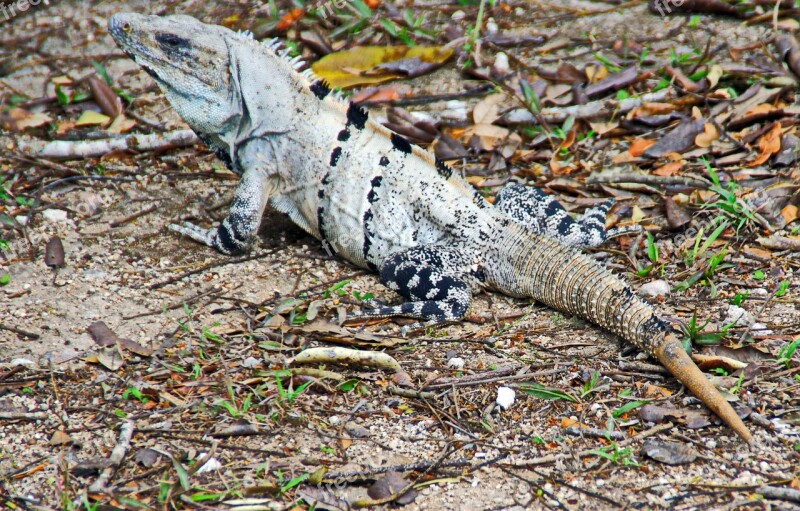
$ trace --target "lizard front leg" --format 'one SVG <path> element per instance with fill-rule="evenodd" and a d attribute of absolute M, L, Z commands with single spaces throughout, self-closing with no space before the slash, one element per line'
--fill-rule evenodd
<path fill-rule="evenodd" d="M 380 281 L 409 301 L 396 306 L 379 307 L 370 310 L 366 309 L 349 314 L 348 320 L 366 317 L 408 317 L 421 320 L 423 324 L 415 324 L 408 328 L 412 330 L 420 327 L 452 322 L 462 319 L 468 311 L 472 298 L 472 287 L 485 280 L 480 264 L 471 260 L 459 250 L 447 247 L 423 246 L 410 249 L 394 254 L 383 262 L 380 269 Z"/>
<path fill-rule="evenodd" d="M 269 184 L 267 174 L 258 169 L 252 169 L 244 173 L 236 190 L 228 215 L 218 226 L 207 229 L 185 222 L 181 225 L 172 224 L 168 227 L 174 231 L 183 234 L 220 252 L 227 255 L 233 255 L 243 253 L 248 249 L 258 230 L 263 212 L 266 206 L 269 195 Z"/>

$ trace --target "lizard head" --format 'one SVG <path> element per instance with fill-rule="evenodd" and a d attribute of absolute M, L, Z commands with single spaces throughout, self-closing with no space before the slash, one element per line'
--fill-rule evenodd
<path fill-rule="evenodd" d="M 109 32 L 123 51 L 151 75 L 180 116 L 215 150 L 229 151 L 232 140 L 225 140 L 239 131 L 243 113 L 240 88 L 235 84 L 237 66 L 230 47 L 231 39 L 243 37 L 223 27 L 205 24 L 189 16 L 178 15 L 165 17 L 144 15 L 135 13 L 120 13 L 113 15 L 109 21 Z"/>

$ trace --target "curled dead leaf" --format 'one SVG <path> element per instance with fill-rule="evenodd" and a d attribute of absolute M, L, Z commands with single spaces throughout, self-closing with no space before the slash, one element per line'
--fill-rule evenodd
<path fill-rule="evenodd" d="M 695 143 L 698 147 L 705 148 L 710 146 L 712 142 L 719 139 L 719 133 L 715 125 L 711 123 L 704 123 L 703 128 L 703 133 L 698 134 L 695 138 Z"/>

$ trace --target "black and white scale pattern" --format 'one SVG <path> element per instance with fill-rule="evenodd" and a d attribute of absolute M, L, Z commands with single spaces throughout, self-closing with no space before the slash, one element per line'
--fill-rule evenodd
<path fill-rule="evenodd" d="M 573 247 L 594 247 L 606 240 L 605 218 L 610 202 L 587 211 L 580 219 L 574 221 L 556 201 L 537 189 L 514 184 L 504 187 L 492 206 L 448 167 L 402 137 L 370 121 L 366 110 L 343 101 L 328 85 L 308 72 L 294 72 L 302 63 L 289 57 L 276 41 L 260 45 L 247 34 L 236 34 L 221 27 L 204 25 L 188 17 L 156 18 L 156 45 L 146 50 L 134 44 L 124 49 L 154 76 L 180 114 L 227 165 L 242 176 L 228 215 L 218 226 L 207 229 L 188 224 L 171 228 L 228 255 L 246 251 L 257 231 L 266 202 L 322 241 L 326 248 L 356 264 L 379 272 L 381 282 L 407 300 L 399 305 L 355 312 L 352 316 L 408 316 L 430 324 L 460 320 L 467 312 L 474 292 L 488 285 L 485 266 L 509 223 L 517 223 L 533 233 L 544 234 Z M 205 67 L 180 73 L 162 63 L 176 62 L 176 67 L 200 60 Z M 196 90 L 212 83 L 228 83 L 232 90 Z M 199 106 L 180 93 L 187 88 L 205 101 Z M 207 73 L 208 77 L 198 83 L 186 74 Z M 117 40 L 123 35 L 112 19 L 110 27 Z M 512 283 L 494 283 L 493 288 L 510 287 Z M 150 59 L 146 51 L 161 54 Z"/>

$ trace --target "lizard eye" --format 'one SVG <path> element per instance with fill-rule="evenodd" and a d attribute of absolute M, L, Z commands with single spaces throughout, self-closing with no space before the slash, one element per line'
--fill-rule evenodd
<path fill-rule="evenodd" d="M 156 36 L 156 40 L 160 45 L 166 49 L 172 49 L 172 50 L 181 48 L 188 47 L 189 43 L 187 39 L 181 37 L 174 34 L 167 33 L 163 33 Z"/>

